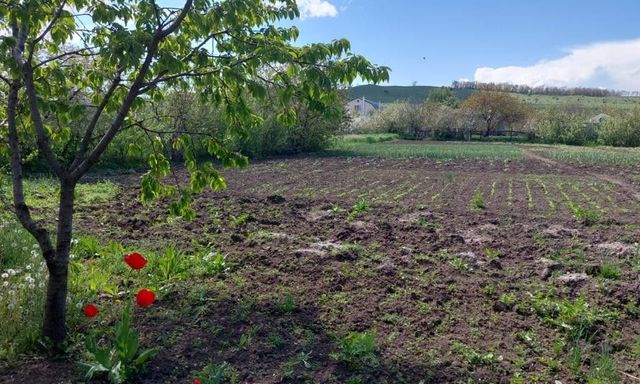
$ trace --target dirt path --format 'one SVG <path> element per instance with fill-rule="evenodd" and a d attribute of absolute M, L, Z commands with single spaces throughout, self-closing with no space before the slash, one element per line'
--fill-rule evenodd
<path fill-rule="evenodd" d="M 622 179 L 611 175 L 582 170 L 570 164 L 563 162 L 547 158 L 534 152 L 529 149 L 521 148 L 524 157 L 528 159 L 539 161 L 561 170 L 574 171 L 572 172 L 581 171 L 585 173 L 585 174 L 616 185 L 621 188 L 631 196 L 634 200 L 640 201 L 640 192 L 631 184 Z"/>

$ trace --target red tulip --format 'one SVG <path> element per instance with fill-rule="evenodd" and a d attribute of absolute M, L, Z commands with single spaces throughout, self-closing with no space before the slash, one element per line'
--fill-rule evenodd
<path fill-rule="evenodd" d="M 138 270 L 142 268 L 146 265 L 148 261 L 139 253 L 135 252 L 136 253 L 129 254 L 124 256 L 124 261 L 133 269 Z"/>
<path fill-rule="evenodd" d="M 194 379 L 192 383 L 193 384 L 202 384 L 202 381 L 198 379 Z"/>
<path fill-rule="evenodd" d="M 97 307 L 93 304 L 86 304 L 83 309 L 84 316 L 90 318 L 97 316 L 98 312 L 98 311 Z"/>
<path fill-rule="evenodd" d="M 152 290 L 142 289 L 137 293 L 136 297 L 136 301 L 139 306 L 144 308 L 148 307 L 154 303 L 155 299 L 155 294 Z"/>

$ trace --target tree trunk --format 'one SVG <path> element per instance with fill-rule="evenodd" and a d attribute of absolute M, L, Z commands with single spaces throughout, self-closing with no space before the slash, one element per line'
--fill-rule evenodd
<path fill-rule="evenodd" d="M 61 186 L 58 218 L 57 239 L 55 255 L 50 262 L 46 262 L 49 273 L 49 277 L 45 307 L 45 314 L 43 328 L 43 332 L 44 336 L 49 338 L 56 346 L 60 346 L 66 337 L 66 310 L 68 287 L 68 269 L 71 239 L 72 235 L 72 224 L 75 187 L 76 183 L 71 181 L 63 180 Z"/>
<path fill-rule="evenodd" d="M 45 314 L 43 328 L 43 334 L 53 342 L 55 346 L 59 346 L 63 342 L 66 337 L 66 310 L 67 282 L 68 272 L 67 263 L 47 264 L 49 272 L 49 279 L 47 289 L 45 308 Z"/>

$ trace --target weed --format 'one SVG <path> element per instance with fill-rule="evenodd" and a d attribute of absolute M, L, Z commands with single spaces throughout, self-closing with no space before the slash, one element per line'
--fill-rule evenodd
<path fill-rule="evenodd" d="M 358 199 L 353 206 L 348 216 L 348 219 L 351 220 L 365 212 L 369 210 L 369 205 L 365 198 L 361 196 Z"/>
<path fill-rule="evenodd" d="M 286 341 L 285 340 L 281 335 L 277 334 L 272 334 L 269 338 L 272 347 L 276 350 L 280 350 L 286 345 Z"/>
<path fill-rule="evenodd" d="M 461 355 L 465 361 L 467 363 L 471 365 L 492 365 L 499 362 L 503 360 L 503 357 L 491 351 L 483 353 L 478 351 L 471 347 L 463 343 L 458 341 L 454 341 L 451 346 L 452 351 Z"/>
<path fill-rule="evenodd" d="M 196 378 L 200 380 L 204 384 L 236 384 L 240 382 L 239 377 L 239 372 L 227 363 L 217 364 L 210 362 L 203 370 L 195 375 Z"/>
<path fill-rule="evenodd" d="M 296 307 L 293 296 L 291 294 L 287 294 L 284 299 L 278 302 L 278 307 L 281 313 L 287 314 L 291 314 L 295 311 Z"/>
<path fill-rule="evenodd" d="M 245 214 L 241 214 L 238 216 L 232 216 L 231 218 L 231 222 L 230 226 L 233 228 L 241 227 L 240 226 L 254 220 L 254 218 L 249 214 L 243 213 Z"/>
<path fill-rule="evenodd" d="M 544 237 L 540 232 L 537 231 L 532 234 L 532 241 L 539 247 L 543 247 L 546 245 L 547 241 Z"/>
<path fill-rule="evenodd" d="M 0 222 L 0 269 L 5 268 L 19 268 L 23 266 L 25 255 L 28 255 L 32 248 L 36 243 L 34 238 L 18 223 L 14 221 L 7 221 L 5 222 Z"/>
<path fill-rule="evenodd" d="M 159 271 L 160 278 L 165 282 L 177 276 L 184 271 L 183 261 L 182 263 L 183 254 L 172 247 L 167 247 L 161 255 L 157 257 L 156 264 Z"/>
<path fill-rule="evenodd" d="M 631 352 L 632 356 L 638 359 L 640 359 L 640 337 L 637 337 L 631 349 Z"/>
<path fill-rule="evenodd" d="M 470 269 L 469 265 L 462 259 L 456 257 L 449 261 L 449 264 L 454 267 L 454 268 L 459 270 L 465 272 L 469 271 Z"/>
<path fill-rule="evenodd" d="M 621 275 L 621 271 L 620 270 L 617 266 L 610 264 L 603 264 L 599 269 L 599 274 L 601 278 L 607 279 L 616 280 L 620 279 Z"/>
<path fill-rule="evenodd" d="M 332 256 L 339 260 L 355 260 L 359 258 L 365 254 L 365 249 L 360 245 L 356 243 L 348 243 L 338 247 L 334 248 L 332 251 Z"/>
<path fill-rule="evenodd" d="M 485 256 L 490 260 L 495 260 L 499 259 L 502 255 L 502 253 L 500 251 L 489 248 L 485 248 L 484 251 Z"/>
<path fill-rule="evenodd" d="M 374 367 L 378 365 L 376 335 L 375 331 L 367 331 L 363 332 L 351 332 L 340 340 L 339 345 L 339 351 L 329 354 L 334 360 L 341 361 L 347 364 L 349 368 L 358 370 L 367 367 Z"/>
<path fill-rule="evenodd" d="M 600 355 L 598 359 L 593 359 L 591 365 L 587 378 L 587 384 L 607 384 L 620 382 L 620 377 L 618 372 L 609 346 L 605 343 L 602 347 Z"/>
<path fill-rule="evenodd" d="M 46 268 L 37 248 L 30 248 L 25 251 L 20 249 L 23 264 L 20 269 L 8 269 L 1 271 L 0 278 L 0 332 L 0 359 L 14 360 L 23 352 L 37 346 L 41 333 L 41 323 L 44 315 L 43 310 L 46 291 L 45 283 L 47 276 Z M 8 250 L 7 244 L 1 244 L 2 249 Z M 18 254 L 18 250 L 11 250 L 10 254 Z"/>
<path fill-rule="evenodd" d="M 515 305 L 517 298 L 515 294 L 513 293 L 503 293 L 500 297 L 499 301 L 505 305 L 506 307 L 511 308 Z"/>
<path fill-rule="evenodd" d="M 331 212 L 335 214 L 336 213 L 344 212 L 346 210 L 339 205 L 337 203 L 333 205 L 331 209 Z"/>
<path fill-rule="evenodd" d="M 80 236 L 80 238 L 72 241 L 73 248 L 72 249 L 72 253 L 77 257 L 84 259 L 88 259 L 93 258 L 100 257 L 101 247 L 99 241 L 93 236 Z"/>
<path fill-rule="evenodd" d="M 580 207 L 579 205 L 573 204 L 569 204 L 571 210 L 576 221 L 577 221 L 589 226 L 595 224 L 599 220 L 600 216 L 599 212 L 597 210 Z"/>
<path fill-rule="evenodd" d="M 591 307 L 582 296 L 574 301 L 566 299 L 557 299 L 550 293 L 539 292 L 531 298 L 532 307 L 545 323 L 551 324 L 565 330 L 570 341 L 571 340 L 586 339 L 592 334 L 596 326 L 606 321 L 616 319 L 617 313 L 601 309 Z"/>
<path fill-rule="evenodd" d="M 311 352 L 307 352 L 301 351 L 286 362 L 285 364 L 283 376 L 289 378 L 293 378 L 296 370 L 300 367 L 305 368 L 303 369 L 308 369 L 312 368 L 311 359 Z"/>
<path fill-rule="evenodd" d="M 490 284 L 485 286 L 484 286 L 482 290 L 483 294 L 491 298 L 493 298 L 497 296 L 497 291 L 495 286 Z"/>
<path fill-rule="evenodd" d="M 205 274 L 211 274 L 216 276 L 221 275 L 228 272 L 229 268 L 226 262 L 226 257 L 222 253 L 218 252 L 210 252 L 203 257 L 202 260 L 204 263 Z"/>

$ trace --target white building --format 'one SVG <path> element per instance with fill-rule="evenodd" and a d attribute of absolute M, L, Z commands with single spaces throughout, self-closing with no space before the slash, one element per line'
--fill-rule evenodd
<path fill-rule="evenodd" d="M 350 115 L 354 117 L 361 116 L 367 116 L 376 110 L 381 109 L 381 103 L 376 103 L 366 99 L 365 96 L 361 98 L 357 98 L 350 101 L 346 104 L 346 110 Z"/>

